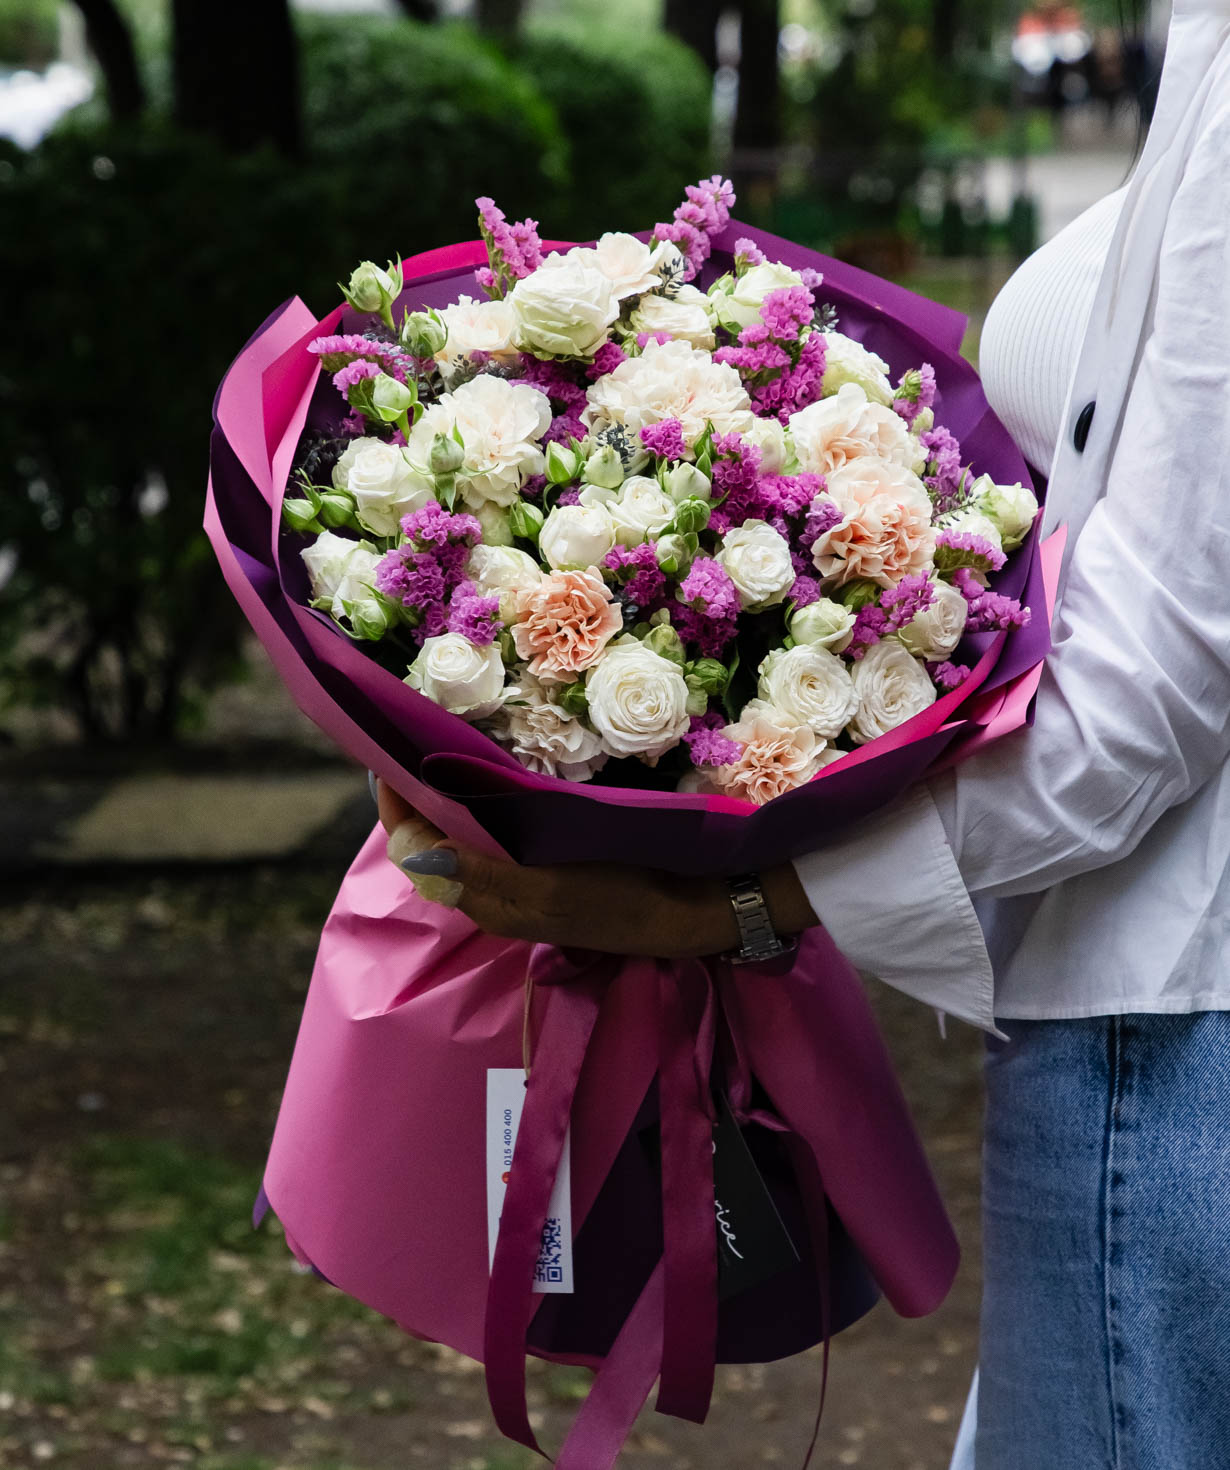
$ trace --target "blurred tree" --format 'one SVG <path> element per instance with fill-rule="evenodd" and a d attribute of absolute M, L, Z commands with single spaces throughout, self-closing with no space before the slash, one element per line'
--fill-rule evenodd
<path fill-rule="evenodd" d="M 665 0 L 662 23 L 665 30 L 689 46 L 698 54 L 712 73 L 717 68 L 717 46 L 716 37 L 720 8 L 719 0 Z"/>
<path fill-rule="evenodd" d="M 287 0 L 172 0 L 175 120 L 189 130 L 209 134 L 233 152 L 244 152 L 269 142 L 286 155 L 298 153 L 302 142 L 297 45 Z"/>
<path fill-rule="evenodd" d="M 110 116 L 116 121 L 128 121 L 140 115 L 145 103 L 145 92 L 129 26 L 113 0 L 73 0 L 84 19 L 88 44 L 96 59 L 103 76 Z"/>
<path fill-rule="evenodd" d="M 780 0 L 741 0 L 739 89 L 733 139 L 735 149 L 769 150 L 778 147 L 781 141 L 781 120 L 779 66 Z"/>
<path fill-rule="evenodd" d="M 498 39 L 510 39 L 517 34 L 525 7 L 524 0 L 475 0 L 474 17 L 479 30 Z"/>
<path fill-rule="evenodd" d="M 399 7 L 410 19 L 422 23 L 430 23 L 439 19 L 439 11 L 436 0 L 395 0 Z"/>

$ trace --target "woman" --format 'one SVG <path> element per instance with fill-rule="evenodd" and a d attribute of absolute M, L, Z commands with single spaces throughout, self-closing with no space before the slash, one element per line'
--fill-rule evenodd
<path fill-rule="evenodd" d="M 993 309 L 982 344 L 987 393 L 1034 462 L 1052 464 L 1047 523 L 1070 528 L 1054 636 L 1033 728 L 994 745 L 845 838 L 786 868 L 740 884 L 735 905 L 725 885 L 617 867 L 524 870 L 444 843 L 383 787 L 380 815 L 411 855 L 406 870 L 450 880 L 442 895 L 495 934 L 629 953 L 672 955 L 755 948 L 758 916 L 785 936 L 822 921 L 851 960 L 920 999 L 991 1031 L 984 1190 L 986 1274 L 976 1445 L 977 1470 L 1213 1470 L 1230 1462 L 1230 1148 L 1230 753 L 1230 0 L 1178 0 L 1154 124 L 1133 179 L 1026 263 Z"/>

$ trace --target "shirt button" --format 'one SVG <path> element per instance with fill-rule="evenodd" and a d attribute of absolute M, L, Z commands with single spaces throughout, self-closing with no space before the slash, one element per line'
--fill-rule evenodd
<path fill-rule="evenodd" d="M 1095 402 L 1091 401 L 1084 406 L 1075 423 L 1073 434 L 1073 442 L 1077 452 L 1083 452 L 1087 441 L 1095 411 Z"/>

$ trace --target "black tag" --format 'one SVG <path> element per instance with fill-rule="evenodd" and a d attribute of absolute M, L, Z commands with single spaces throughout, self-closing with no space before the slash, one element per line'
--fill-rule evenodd
<path fill-rule="evenodd" d="M 794 1266 L 800 1259 L 725 1097 L 721 1098 L 719 1117 L 713 1131 L 715 1204 L 717 1225 L 719 1300 L 725 1300 Z"/>

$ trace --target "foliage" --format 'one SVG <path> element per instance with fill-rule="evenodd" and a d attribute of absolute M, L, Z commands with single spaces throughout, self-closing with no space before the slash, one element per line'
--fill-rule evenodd
<path fill-rule="evenodd" d="M 58 0 L 0 0 L 0 66 L 24 66 L 40 68 L 55 58 L 58 46 Z"/>

